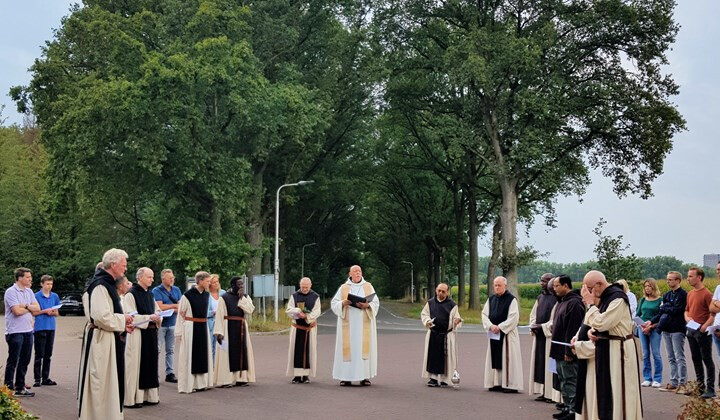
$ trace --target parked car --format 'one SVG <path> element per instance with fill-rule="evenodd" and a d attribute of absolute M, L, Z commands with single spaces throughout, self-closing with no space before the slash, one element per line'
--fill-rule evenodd
<path fill-rule="evenodd" d="M 80 294 L 71 294 L 69 295 L 65 295 L 60 301 L 61 306 L 58 311 L 60 316 L 64 316 L 68 314 L 84 315 L 84 309 L 82 301 L 82 298 Z"/>

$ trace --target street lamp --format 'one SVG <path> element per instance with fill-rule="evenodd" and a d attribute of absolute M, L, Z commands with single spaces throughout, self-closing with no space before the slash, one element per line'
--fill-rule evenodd
<path fill-rule="evenodd" d="M 413 263 L 406 261 L 402 261 L 402 263 L 407 264 L 409 264 L 411 267 L 411 287 L 410 291 L 411 299 L 411 303 L 414 303 L 414 277 L 413 279 L 414 274 L 414 272 L 413 274 L 414 268 Z"/>
<path fill-rule="evenodd" d="M 311 243 L 303 245 L 302 249 L 301 266 L 301 277 L 304 277 L 304 258 L 305 248 L 309 246 L 313 246 L 318 244 L 315 243 Z"/>
<path fill-rule="evenodd" d="M 274 318 L 276 323 L 278 320 L 278 307 L 279 285 L 279 208 L 280 210 L 279 204 L 280 192 L 284 187 L 301 186 L 313 183 L 315 181 L 309 180 L 302 180 L 298 182 L 282 185 L 277 189 L 276 196 L 275 231 L 275 242 L 274 265 L 275 297 L 274 304 Z"/>

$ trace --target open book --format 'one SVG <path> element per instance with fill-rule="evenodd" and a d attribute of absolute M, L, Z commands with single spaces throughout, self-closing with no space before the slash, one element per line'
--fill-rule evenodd
<path fill-rule="evenodd" d="M 376 295 L 375 293 L 372 294 L 365 297 L 361 297 L 357 295 L 352 294 L 348 294 L 348 300 L 350 300 L 350 306 L 352 306 L 359 309 L 359 308 L 356 303 L 368 303 L 373 301 Z"/>

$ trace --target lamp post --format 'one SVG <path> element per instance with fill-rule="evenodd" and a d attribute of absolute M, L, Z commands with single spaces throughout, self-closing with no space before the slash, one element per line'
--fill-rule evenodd
<path fill-rule="evenodd" d="M 276 196 L 275 231 L 275 242 L 274 265 L 274 280 L 275 284 L 274 303 L 274 319 L 276 323 L 278 320 L 278 308 L 279 286 L 279 209 L 280 209 L 279 205 L 280 191 L 286 187 L 306 185 L 315 182 L 311 180 L 302 180 L 295 183 L 285 184 L 282 185 L 277 189 Z"/>
<path fill-rule="evenodd" d="M 414 267 L 413 263 L 406 261 L 402 261 L 402 263 L 411 265 L 411 287 L 410 291 L 411 299 L 411 303 L 414 303 Z"/>
<path fill-rule="evenodd" d="M 318 244 L 315 243 L 311 243 L 303 245 L 302 249 L 301 264 L 301 277 L 304 277 L 304 258 L 305 248 L 309 246 L 313 246 Z"/>

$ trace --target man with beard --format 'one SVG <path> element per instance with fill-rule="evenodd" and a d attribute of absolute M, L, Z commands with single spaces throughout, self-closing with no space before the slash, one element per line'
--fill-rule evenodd
<path fill-rule="evenodd" d="M 110 249 L 102 257 L 102 268 L 97 269 L 87 289 L 88 305 L 84 308 L 90 319 L 85 342 L 85 346 L 82 350 L 83 357 L 78 398 L 80 419 L 103 419 L 110 420 L 123 418 L 124 385 L 124 357 L 120 334 L 125 331 L 132 332 L 132 317 L 123 313 L 116 289 L 116 279 L 122 278 L 127 266 L 127 253 L 119 249 Z"/>
<path fill-rule="evenodd" d="M 226 293 L 220 296 L 218 303 L 213 333 L 216 338 L 219 347 L 216 352 L 214 375 L 216 385 L 224 387 L 241 386 L 247 386 L 249 382 L 255 382 L 255 371 L 253 350 L 248 327 L 248 322 L 255 308 L 250 297 L 244 294 L 244 280 L 240 277 L 236 276 L 231 279 L 231 289 Z"/>
<path fill-rule="evenodd" d="M 577 386 L 577 358 L 570 347 L 556 343 L 569 343 L 581 327 L 585 313 L 585 309 L 579 290 L 572 290 L 572 283 L 569 276 L 560 275 L 554 283 L 554 290 L 559 299 L 554 315 L 551 342 L 550 355 L 556 362 L 556 369 L 558 373 L 563 400 L 567 408 L 554 415 L 554 418 L 571 419 L 575 417 L 574 411 Z"/>
<path fill-rule="evenodd" d="M 588 333 L 588 337 L 595 342 L 595 356 L 596 396 L 598 415 L 600 420 L 642 419 L 642 409 L 639 378 L 639 353 L 633 335 L 634 323 L 630 314 L 630 303 L 621 285 L 608 283 L 602 272 L 594 270 L 586 274 L 583 283 L 589 294 L 583 293 L 585 303 L 590 305 L 583 322 L 592 328 Z M 598 306 L 594 306 L 594 301 L 598 299 Z"/>
<path fill-rule="evenodd" d="M 136 274 L 137 283 L 131 286 L 123 301 L 123 308 L 126 314 L 136 314 L 133 319 L 137 330 L 127 335 L 125 345 L 125 407 L 132 408 L 142 407 L 143 403 L 147 405 L 154 405 L 159 403 L 158 352 L 158 322 L 160 318 L 156 313 L 159 309 L 149 289 L 153 282 L 154 271 L 146 267 L 141 267 Z"/>
<path fill-rule="evenodd" d="M 209 332 L 207 325 L 207 313 L 209 301 L 209 294 L 207 289 L 211 274 L 200 270 L 195 275 L 196 286 L 185 292 L 179 303 L 178 312 L 180 319 L 175 329 L 175 336 L 179 337 L 178 380 L 178 393 L 191 393 L 195 391 L 203 391 L 212 386 L 212 380 L 211 369 L 212 365 Z"/>
<path fill-rule="evenodd" d="M 335 353 L 333 372 L 333 378 L 340 380 L 340 386 L 350 386 L 352 381 L 360 381 L 361 386 L 371 386 L 370 378 L 377 376 L 377 341 L 376 318 L 379 307 L 379 300 L 375 295 L 375 291 L 372 285 L 363 278 L 362 271 L 360 265 L 355 265 L 350 268 L 347 281 L 341 285 L 333 298 L 331 305 L 332 311 L 337 315 Z"/>
<path fill-rule="evenodd" d="M 546 367 L 546 363 L 549 348 L 544 331 L 543 324 L 548 323 L 551 319 L 551 313 L 553 308 L 557 302 L 557 299 L 551 290 L 548 289 L 548 283 L 554 276 L 548 272 L 540 277 L 541 294 L 537 298 L 532 308 L 529 320 L 530 330 L 533 337 L 530 366 L 529 383 L 529 395 L 540 394 L 534 401 L 547 402 L 552 402 L 552 374 Z"/>
<path fill-rule="evenodd" d="M 493 282 L 494 294 L 488 298 L 482 312 L 482 320 L 484 328 L 496 338 L 491 337 L 486 356 L 484 386 L 491 391 L 510 393 L 515 393 L 523 389 L 522 359 L 518 332 L 517 328 L 519 319 L 519 307 L 517 299 L 507 289 L 507 279 L 501 276 L 495 278 Z"/>
<path fill-rule="evenodd" d="M 421 312 L 421 321 L 427 329 L 422 374 L 422 378 L 429 378 L 427 385 L 431 387 L 444 387 L 449 386 L 447 382 L 455 370 L 457 365 L 456 354 L 456 336 L 453 332 L 457 330 L 462 320 L 458 312 L 458 308 L 455 302 L 448 298 L 448 284 L 440 283 L 436 288 L 436 296 L 428 301 Z"/>
<path fill-rule="evenodd" d="M 293 376 L 292 383 L 310 383 L 309 376 L 316 377 L 317 349 L 317 337 L 316 320 L 321 314 L 321 305 L 319 295 L 311 289 L 312 283 L 309 277 L 304 277 L 300 280 L 299 289 L 290 298 L 287 305 L 286 314 L 293 319 L 290 335 L 290 343 L 288 357 L 287 376 Z"/>

